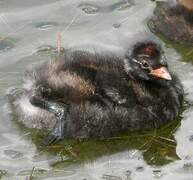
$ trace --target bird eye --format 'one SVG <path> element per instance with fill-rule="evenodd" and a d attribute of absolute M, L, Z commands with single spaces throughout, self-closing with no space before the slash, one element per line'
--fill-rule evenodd
<path fill-rule="evenodd" d="M 142 68 L 145 69 L 149 69 L 150 67 L 150 66 L 147 61 L 143 60 L 141 63 Z"/>

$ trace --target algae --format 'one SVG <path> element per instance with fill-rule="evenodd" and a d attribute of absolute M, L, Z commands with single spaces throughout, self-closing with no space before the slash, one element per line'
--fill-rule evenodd
<path fill-rule="evenodd" d="M 193 45 L 186 43 L 187 44 L 183 43 L 178 43 L 171 40 L 170 40 L 163 35 L 159 33 L 155 34 L 158 35 L 156 36 L 160 38 L 159 39 L 165 43 L 167 47 L 174 48 L 182 57 L 183 61 L 190 62 L 192 62 L 193 64 Z"/>
<path fill-rule="evenodd" d="M 46 147 L 42 145 L 42 139 L 46 136 L 48 132 L 44 132 L 33 129 L 29 129 L 32 136 L 32 140 L 37 146 L 38 150 L 44 153 L 48 153 L 60 156 L 60 160 L 52 164 L 53 168 L 58 168 L 62 166 L 68 166 L 75 163 L 82 163 L 94 161 L 95 159 L 104 155 L 111 155 L 111 154 L 123 151 L 136 149 L 142 151 L 144 156 L 145 161 L 149 164 L 158 165 L 163 165 L 168 163 L 174 160 L 178 159 L 175 149 L 176 147 L 176 143 L 173 134 L 179 126 L 181 117 L 173 121 L 158 129 L 151 130 L 147 131 L 129 132 L 110 138 L 100 139 L 76 139 L 66 139 L 58 144 Z"/>

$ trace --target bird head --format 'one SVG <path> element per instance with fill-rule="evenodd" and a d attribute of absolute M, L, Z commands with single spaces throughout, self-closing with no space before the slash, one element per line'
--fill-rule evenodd
<path fill-rule="evenodd" d="M 137 43 L 134 47 L 130 56 L 126 57 L 125 60 L 124 64 L 126 72 L 130 73 L 130 74 L 136 78 L 138 78 L 144 80 L 158 81 L 163 80 L 168 81 L 172 80 L 172 78 L 169 72 L 167 63 L 164 54 L 161 49 L 156 43 L 152 42 L 144 42 L 140 43 Z"/>

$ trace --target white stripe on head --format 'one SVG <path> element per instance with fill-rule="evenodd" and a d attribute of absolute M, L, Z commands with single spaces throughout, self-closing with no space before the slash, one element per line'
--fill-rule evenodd
<path fill-rule="evenodd" d="M 125 58 L 124 61 L 124 68 L 126 72 L 130 72 L 131 68 L 129 64 L 128 59 Z"/>

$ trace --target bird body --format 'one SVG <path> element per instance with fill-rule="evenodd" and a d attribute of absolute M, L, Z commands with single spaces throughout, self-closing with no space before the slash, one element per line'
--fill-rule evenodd
<path fill-rule="evenodd" d="M 147 43 L 138 45 L 134 48 L 133 53 L 130 57 L 126 56 L 121 56 L 92 53 L 84 51 L 73 51 L 67 50 L 62 58 L 47 62 L 38 67 L 31 70 L 26 73 L 26 78 L 30 85 L 20 89 L 13 90 L 9 95 L 10 102 L 12 110 L 17 116 L 18 121 L 31 128 L 44 129 L 53 129 L 51 141 L 49 139 L 48 143 L 53 142 L 53 137 L 57 136 L 60 131 L 59 139 L 66 137 L 82 138 L 99 137 L 109 137 L 115 135 L 120 132 L 154 128 L 158 128 L 163 124 L 172 120 L 177 116 L 182 105 L 183 95 L 183 89 L 177 77 L 173 75 L 170 76 L 162 67 L 161 63 L 165 66 L 162 61 L 158 62 L 161 57 L 155 44 L 149 42 Z M 141 58 L 148 58 L 156 58 L 157 64 L 154 61 L 148 69 L 146 60 L 141 60 Z M 153 50 L 151 50 L 150 46 L 153 46 Z"/>

